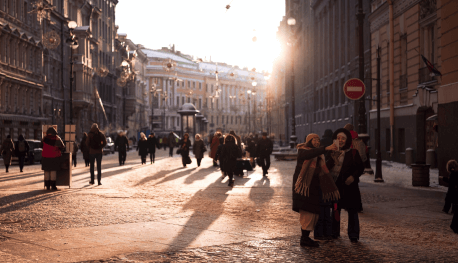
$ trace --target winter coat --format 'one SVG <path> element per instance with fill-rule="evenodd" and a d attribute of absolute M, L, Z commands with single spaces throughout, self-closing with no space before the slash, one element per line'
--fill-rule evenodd
<path fill-rule="evenodd" d="M 259 138 L 256 148 L 257 156 L 262 157 L 266 157 L 268 156 L 272 153 L 273 149 L 273 145 L 272 141 L 268 138 L 265 139 L 261 138 L 260 140 Z"/>
<path fill-rule="evenodd" d="M 205 151 L 206 151 L 206 148 L 204 142 L 201 140 L 195 141 L 193 147 L 193 152 L 195 156 L 195 158 L 200 159 L 202 159 Z"/>
<path fill-rule="evenodd" d="M 73 147 L 73 149 L 72 156 L 75 157 L 77 156 L 77 153 L 79 148 L 77 143 L 75 140 Z"/>
<path fill-rule="evenodd" d="M 347 139 L 345 144 L 342 150 L 350 149 L 350 150 L 346 152 L 344 158 L 342 166 L 336 182 L 341 198 L 338 203 L 339 208 L 347 209 L 359 209 L 361 205 L 361 196 L 358 184 L 359 182 L 359 177 L 363 174 L 365 167 L 363 162 L 357 150 L 350 148 L 352 141 L 351 135 L 349 131 L 343 128 L 335 131 L 333 135 L 333 140 L 337 138 L 337 134 L 341 132 L 345 133 L 347 135 Z M 329 152 L 326 158 L 326 162 L 327 168 L 331 171 L 335 163 Z M 349 176 L 353 176 L 354 180 L 350 185 L 346 185 L 345 182 Z"/>
<path fill-rule="evenodd" d="M 103 149 L 107 144 L 106 138 L 104 134 L 97 128 L 93 127 L 95 128 L 91 128 L 91 129 L 86 140 L 86 143 L 89 148 L 89 154 L 98 154 L 103 153 Z M 98 142 L 96 142 L 94 141 L 94 138 L 102 140 L 101 141 L 100 147 L 95 148 L 92 146 Z"/>
<path fill-rule="evenodd" d="M 23 157 L 28 155 L 29 151 L 29 145 L 27 141 L 23 139 L 25 138 L 21 135 L 18 140 L 15 144 L 15 155 L 18 157 Z M 24 151 L 22 152 L 19 151 L 19 146 L 20 142 L 23 142 L 24 144 Z"/>
<path fill-rule="evenodd" d="M 86 142 L 87 138 L 87 136 L 85 137 L 83 137 L 80 144 L 80 148 L 83 155 L 83 159 L 88 160 L 89 158 L 89 148 Z"/>
<path fill-rule="evenodd" d="M 236 142 L 231 141 L 221 145 L 221 153 L 219 157 L 223 168 L 220 170 L 222 170 L 227 173 L 231 173 L 233 174 L 236 168 L 236 164 L 237 158 L 241 158 L 242 154 L 240 148 L 234 143 Z"/>
<path fill-rule="evenodd" d="M 15 148 L 13 142 L 11 138 L 8 138 L 4 140 L 2 145 L 1 152 L 3 157 L 4 165 L 11 165 L 11 161 L 13 153 Z"/>
<path fill-rule="evenodd" d="M 458 204 L 458 172 L 456 171 L 452 171 L 449 177 L 443 177 L 443 180 L 448 183 L 448 189 L 445 200 L 453 204 Z M 457 213 L 457 211 L 454 212 Z"/>
<path fill-rule="evenodd" d="M 162 139 L 162 144 L 166 146 L 170 145 L 168 143 L 168 137 L 166 136 L 165 135 Z"/>
<path fill-rule="evenodd" d="M 175 147 L 176 143 L 176 137 L 171 133 L 169 133 L 166 143 L 168 143 L 168 146 L 171 147 Z"/>
<path fill-rule="evenodd" d="M 214 159 L 215 161 L 220 160 L 220 170 L 223 171 L 224 171 L 224 164 L 222 160 L 222 149 L 224 145 L 224 137 L 221 137 L 218 139 L 219 143 L 219 144 L 216 151 Z"/>
<path fill-rule="evenodd" d="M 241 149 L 241 145 L 242 141 L 241 142 L 241 137 L 237 135 L 234 133 L 230 133 L 237 141 L 236 145 Z"/>
<path fill-rule="evenodd" d="M 191 146 L 191 142 L 189 138 L 188 138 L 186 142 L 182 139 L 180 140 L 177 146 L 179 147 L 180 151 L 180 153 L 183 157 L 188 156 L 189 156 L 189 150 Z"/>
<path fill-rule="evenodd" d="M 115 143 L 115 150 L 120 151 L 122 152 L 127 151 L 128 145 L 128 140 L 126 136 L 125 135 L 121 135 L 117 137 Z"/>
<path fill-rule="evenodd" d="M 293 210 L 298 213 L 300 209 L 311 213 L 318 214 L 320 213 L 320 185 L 319 174 L 321 169 L 318 165 L 315 169 L 314 173 L 309 189 L 309 195 L 305 196 L 301 194 L 295 192 L 295 186 L 303 164 L 305 160 L 310 160 L 323 154 L 326 152 L 325 147 L 317 147 L 319 148 L 308 149 L 310 150 L 302 149 L 298 149 L 297 165 L 293 177 L 293 183 L 292 187 L 293 191 Z"/>
<path fill-rule="evenodd" d="M 325 147 L 330 146 L 333 142 L 332 136 L 333 136 L 332 130 L 328 129 L 327 129 L 322 137 L 320 141 L 320 145 Z"/>
<path fill-rule="evenodd" d="M 148 153 L 155 153 L 156 149 L 156 148 L 160 148 L 160 146 L 159 142 L 157 138 L 153 136 L 149 136 L 147 140 L 148 149 Z"/>
<path fill-rule="evenodd" d="M 213 136 L 213 138 L 210 146 L 211 150 L 211 155 L 209 156 L 213 159 L 215 159 L 216 153 L 217 150 L 219 145 L 220 145 L 220 141 L 218 137 L 217 136 Z"/>
<path fill-rule="evenodd" d="M 148 144 L 146 139 L 141 138 L 138 142 L 137 149 L 139 156 L 145 157 L 148 153 Z"/>
<path fill-rule="evenodd" d="M 250 153 L 250 157 L 256 157 L 257 155 L 256 149 L 256 145 L 254 139 L 250 138 L 252 139 L 248 138 L 250 139 L 247 139 L 247 147 L 246 151 Z"/>
<path fill-rule="evenodd" d="M 61 162 L 60 158 L 62 154 L 61 155 L 61 151 L 65 149 L 65 147 L 60 137 L 56 135 L 51 135 L 49 134 L 43 138 L 42 165 L 42 170 L 47 171 L 57 171 L 61 170 Z"/>

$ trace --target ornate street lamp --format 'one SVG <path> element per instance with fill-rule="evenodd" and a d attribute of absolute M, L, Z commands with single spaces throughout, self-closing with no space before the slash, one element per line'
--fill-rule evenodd
<path fill-rule="evenodd" d="M 296 134 L 295 109 L 295 88 L 294 61 L 294 44 L 295 44 L 292 40 L 293 34 L 292 29 L 296 24 L 296 20 L 293 18 L 288 18 L 287 23 L 290 26 L 291 30 L 291 38 L 288 42 L 288 44 L 291 48 L 291 54 L 290 52 L 291 58 L 291 97 L 292 125 L 292 131 L 290 139 L 290 144 L 291 148 L 294 148 L 296 144 L 297 138 Z"/>
<path fill-rule="evenodd" d="M 69 36 L 66 41 L 66 43 L 70 46 L 71 50 L 70 55 L 70 124 L 73 124 L 73 95 L 73 82 L 74 78 L 73 73 L 73 63 L 74 65 L 73 58 L 73 50 L 77 49 L 79 45 L 77 37 L 74 35 L 73 30 L 77 27 L 77 23 L 74 21 L 70 21 L 68 24 L 69 32 Z"/>

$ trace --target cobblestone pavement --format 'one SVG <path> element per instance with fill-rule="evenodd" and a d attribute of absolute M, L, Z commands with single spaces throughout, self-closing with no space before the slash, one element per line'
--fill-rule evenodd
<path fill-rule="evenodd" d="M 440 191 L 401 188 L 394 185 L 381 185 L 370 183 L 365 174 L 360 185 L 365 212 L 360 214 L 361 238 L 359 244 L 351 244 L 346 234 L 346 212 L 342 216 L 341 239 L 322 243 L 319 249 L 301 248 L 298 243 L 300 233 L 297 214 L 291 211 L 291 182 L 295 162 L 273 161 L 268 178 L 263 178 L 258 170 L 242 177 L 236 177 L 235 187 L 231 190 L 227 185 L 227 178 L 221 180 L 221 172 L 212 167 L 210 158 L 204 158 L 201 168 L 196 166 L 195 162 L 183 169 L 180 157 L 167 158 L 168 151 L 159 150 L 155 164 L 141 165 L 136 151 L 129 152 L 126 166 L 117 166 L 117 155 L 104 156 L 102 186 L 90 186 L 88 168 L 81 166 L 82 161 L 79 155 L 79 165 L 73 172 L 73 188 L 59 187 L 61 191 L 51 192 L 43 190 L 42 172 L 39 165 L 27 166 L 24 173 L 19 173 L 17 166 L 10 169 L 11 173 L 0 173 L 0 262 L 44 261 L 45 255 L 31 256 L 14 249 L 14 242 L 25 242 L 20 236 L 68 230 L 92 229 L 96 232 L 105 227 L 134 224 L 161 223 L 183 227 L 179 235 L 186 235 L 188 240 L 178 242 L 178 237 L 172 238 L 172 243 L 161 243 L 155 238 L 145 238 L 150 243 L 141 249 L 119 250 L 107 247 L 108 255 L 56 259 L 55 261 L 114 262 L 293 262 L 307 261 L 311 262 L 334 261 L 376 262 L 427 261 L 445 262 L 457 257 L 458 235 L 453 234 L 449 227 L 452 216 L 442 213 L 444 193 Z M 195 244 L 204 233 L 204 229 L 236 238 L 214 242 L 210 241 Z M 45 244 L 41 249 L 46 253 L 58 251 L 67 252 L 71 250 Z M 154 249 L 147 246 L 158 241 L 164 248 Z M 75 253 L 89 250 L 83 247 L 75 249 Z"/>

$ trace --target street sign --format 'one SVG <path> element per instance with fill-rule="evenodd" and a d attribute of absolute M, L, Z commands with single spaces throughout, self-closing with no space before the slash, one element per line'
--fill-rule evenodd
<path fill-rule="evenodd" d="M 359 79 L 355 78 L 349 80 L 345 83 L 343 88 L 344 92 L 344 93 L 349 99 L 353 100 L 357 100 L 364 96 L 365 92 L 365 86 L 363 82 Z"/>

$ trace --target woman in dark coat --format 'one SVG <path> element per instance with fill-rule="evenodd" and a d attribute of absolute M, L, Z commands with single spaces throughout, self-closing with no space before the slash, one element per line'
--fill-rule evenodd
<path fill-rule="evenodd" d="M 20 172 L 23 172 L 23 169 L 26 156 L 30 155 L 29 154 L 29 146 L 28 142 L 24 139 L 23 134 L 19 135 L 18 140 L 15 144 L 15 153 L 17 158 L 18 156 L 19 162 Z"/>
<path fill-rule="evenodd" d="M 14 150 L 14 145 L 10 135 L 8 135 L 6 139 L 3 142 L 1 150 L 2 155 L 5 167 L 6 167 L 6 172 L 10 172 L 8 171 L 10 164 L 11 166 L 11 161 Z"/>
<path fill-rule="evenodd" d="M 83 136 L 80 145 L 81 151 L 83 155 L 83 158 L 85 162 L 85 166 L 88 167 L 90 164 L 89 152 L 89 148 L 86 143 L 87 137 L 87 133 L 85 132 L 84 131 Z"/>
<path fill-rule="evenodd" d="M 201 161 L 206 150 L 205 144 L 202 140 L 200 134 L 196 134 L 195 137 L 195 141 L 193 147 L 193 152 L 197 160 L 197 164 L 199 168 L 200 167 Z"/>
<path fill-rule="evenodd" d="M 236 164 L 237 158 L 241 158 L 241 151 L 240 147 L 237 146 L 236 139 L 233 135 L 229 134 L 230 135 L 227 135 L 225 139 L 221 149 L 220 160 L 221 166 L 224 167 L 224 171 L 229 177 L 229 181 L 228 186 L 233 187 L 234 185 L 234 181 L 233 177 L 235 168 L 236 168 Z"/>
<path fill-rule="evenodd" d="M 61 165 L 60 158 L 62 154 L 61 153 L 65 148 L 65 147 L 61 139 L 57 134 L 57 131 L 53 127 L 49 127 L 46 133 L 46 137 L 43 138 L 42 165 L 42 170 L 44 170 L 44 175 L 45 185 L 48 191 L 52 186 L 52 190 L 57 190 L 56 183 L 56 179 L 57 171 L 61 170 Z"/>
<path fill-rule="evenodd" d="M 457 209 L 458 203 L 458 163 L 454 160 L 449 160 L 446 166 L 446 170 L 450 173 L 449 177 L 441 177 L 444 181 L 448 183 L 448 190 L 446 196 L 446 203 L 448 202 L 453 205 L 454 217 L 453 215 L 452 223 L 450 226 L 453 231 L 458 235 L 458 213 Z M 450 204 L 446 209 L 446 211 L 442 210 L 447 213 L 450 208 Z"/>
<path fill-rule="evenodd" d="M 297 163 L 293 179 L 293 211 L 300 213 L 300 219 L 302 235 L 300 241 L 300 246 L 306 246 L 315 247 L 319 246 L 318 242 L 310 239 L 309 235 L 314 229 L 319 217 L 320 211 L 320 198 L 327 199 L 338 199 L 338 191 L 326 167 L 324 156 L 325 152 L 338 149 L 334 144 L 328 147 L 320 146 L 320 139 L 318 135 L 311 133 L 306 138 L 306 142 L 298 145 L 298 154 Z"/>
<path fill-rule="evenodd" d="M 223 135 L 222 134 L 220 138 L 219 136 L 219 144 L 217 148 L 215 156 L 213 161 L 215 162 L 213 163 L 217 163 L 218 159 L 220 162 L 220 170 L 222 174 L 222 178 L 224 178 L 226 176 L 226 172 L 224 170 L 224 165 L 221 158 L 222 150 L 222 148 L 224 144 L 225 136 Z"/>
<path fill-rule="evenodd" d="M 335 131 L 333 135 L 333 140 L 338 140 L 339 144 L 339 151 L 335 151 L 327 154 L 327 166 L 339 190 L 341 199 L 338 201 L 337 210 L 332 213 L 340 213 L 341 209 L 347 210 L 348 214 L 348 236 L 352 242 L 357 242 L 359 239 L 360 229 L 359 224 L 358 211 L 361 205 L 361 196 L 358 185 L 359 181 L 359 177 L 364 173 L 364 165 L 358 151 L 350 148 L 352 144 L 352 138 L 351 133 L 346 129 L 342 128 Z M 332 227 L 333 237 L 336 238 L 340 236 L 340 221 L 335 220 L 336 216 L 333 214 L 333 225 Z"/>
<path fill-rule="evenodd" d="M 213 160 L 213 166 L 218 166 L 215 158 L 217 149 L 220 144 L 220 140 L 218 139 L 223 135 L 219 132 L 216 132 L 212 139 L 210 147 L 210 156 Z"/>
<path fill-rule="evenodd" d="M 188 133 L 185 133 L 183 137 L 185 137 L 179 141 L 178 144 L 179 150 L 182 157 L 182 161 L 183 167 L 186 167 L 187 164 L 190 164 L 189 151 L 191 144 Z"/>
<path fill-rule="evenodd" d="M 142 165 L 145 164 L 146 164 L 146 157 L 148 154 L 148 145 L 146 137 L 144 133 L 142 131 L 140 134 L 140 140 L 138 141 L 137 148 L 138 153 L 141 158 Z"/>
<path fill-rule="evenodd" d="M 148 151 L 150 155 L 150 158 L 151 164 L 155 162 L 155 156 L 156 148 L 160 149 L 160 144 L 158 139 L 156 138 L 154 133 L 152 133 L 148 136 L 147 143 L 148 147 Z"/>

